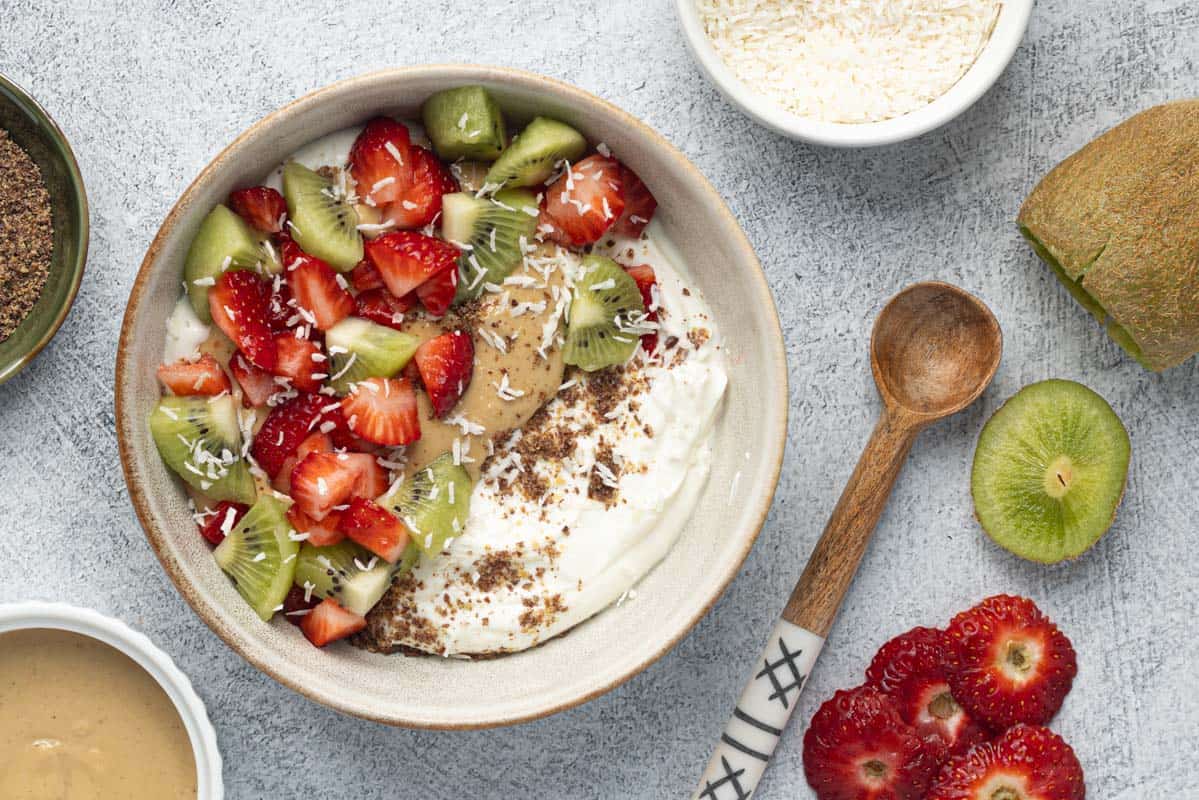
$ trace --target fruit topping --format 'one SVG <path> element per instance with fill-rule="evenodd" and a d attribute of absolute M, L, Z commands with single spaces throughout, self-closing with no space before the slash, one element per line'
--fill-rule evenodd
<path fill-rule="evenodd" d="M 279 388 L 275 382 L 272 374 L 253 365 L 240 353 L 235 353 L 230 360 L 229 367 L 242 391 L 242 402 L 244 406 L 257 408 L 266 405 L 269 399 Z"/>
<path fill-rule="evenodd" d="M 283 230 L 287 209 L 283 196 L 275 189 L 263 186 L 257 186 L 232 192 L 229 197 L 229 207 L 252 227 L 261 232 L 271 234 L 279 233 Z"/>
<path fill-rule="evenodd" d="M 366 255 L 378 270 L 387 289 L 396 297 L 403 297 L 427 281 L 443 272 L 455 269 L 460 251 L 453 245 L 436 238 L 411 231 L 394 231 L 370 240 L 366 246 Z"/>
<path fill-rule="evenodd" d="M 534 237 L 539 212 L 536 195 L 526 190 L 508 189 L 497 192 L 491 200 L 466 192 L 446 195 L 443 200 L 442 233 L 449 241 L 462 245 L 465 251 L 459 260 L 459 299 L 476 297 L 482 292 L 485 284 L 500 285 L 520 264 Z"/>
<path fill-rule="evenodd" d="M 237 590 L 261 619 L 268 620 L 279 610 L 293 582 L 299 545 L 289 537 L 292 529 L 285 515 L 285 504 L 273 496 L 262 496 L 213 552 L 221 569 L 233 580 Z"/>
<path fill-rule="evenodd" d="M 598 241 L 624 212 L 625 203 L 620 164 L 613 159 L 598 155 L 593 155 L 573 165 L 552 185 L 547 189 L 543 200 L 539 228 L 549 237 L 565 245 L 579 247 Z"/>
<path fill-rule="evenodd" d="M 163 397 L 150 417 L 149 426 L 158 451 L 164 462 L 186 482 L 209 498 L 252 504 L 256 496 L 254 481 L 245 462 L 241 457 L 242 439 L 236 403 L 230 394 L 211 398 L 199 397 Z"/>
<path fill-rule="evenodd" d="M 222 273 L 233 270 L 277 271 L 278 266 L 263 249 L 259 234 L 230 209 L 218 204 L 205 218 L 190 246 L 184 265 L 184 281 L 189 300 L 197 316 L 204 322 L 212 321 L 208 296 L 210 289 Z"/>
<path fill-rule="evenodd" d="M 977 745 L 967 752 L 953 757 L 945 766 L 926 796 L 927 800 L 1084 800 L 1085 786 L 1082 768 L 1072 748 L 1060 737 L 1044 727 L 1017 725 L 995 740 Z"/>
<path fill-rule="evenodd" d="M 287 458 L 295 454 L 299 446 L 324 423 L 329 422 L 327 407 L 337 408 L 336 400 L 313 394 L 301 394 L 288 400 L 272 410 L 254 438 L 250 453 L 262 469 L 272 478 L 279 474 Z"/>
<path fill-rule="evenodd" d="M 397 514 L 410 531 L 416 545 L 426 554 L 438 554 L 464 529 L 469 512 L 472 483 L 469 475 L 463 467 L 455 463 L 451 454 L 446 453 L 399 483 L 385 496 L 379 500 L 380 505 Z"/>
<path fill-rule="evenodd" d="M 384 286 L 383 280 L 377 268 L 368 258 L 364 258 L 350 273 L 350 283 L 356 291 L 361 292 L 379 288 Z"/>
<path fill-rule="evenodd" d="M 420 374 L 421 382 L 429 396 L 435 417 L 442 418 L 455 406 L 469 385 L 473 373 L 474 349 L 471 337 L 465 332 L 458 330 L 442 334 L 421 344 L 413 357 Z"/>
<path fill-rule="evenodd" d="M 505 145 L 506 128 L 501 110 L 495 100 L 484 87 L 475 85 L 451 88 L 431 95 L 422 106 L 422 119 L 426 132 L 439 156 L 447 161 L 462 159 L 493 161 L 499 156 Z"/>
<path fill-rule="evenodd" d="M 348 317 L 326 333 L 326 348 L 331 358 L 330 381 L 336 392 L 345 395 L 354 383 L 373 377 L 389 378 L 397 373 L 408 363 L 419 344 L 417 337 L 356 317 Z"/>
<path fill-rule="evenodd" d="M 398 299 L 385 289 L 373 289 L 360 292 L 355 299 L 357 316 L 398 331 L 403 330 L 404 315 L 416 305 L 417 299 L 414 292 Z"/>
<path fill-rule="evenodd" d="M 293 505 L 286 513 L 289 521 L 298 533 L 307 535 L 306 541 L 312 545 L 320 547 L 330 546 L 342 541 L 346 536 L 339 526 L 342 514 L 336 511 L 330 511 L 323 520 L 317 521 L 306 515 L 297 505 Z"/>
<path fill-rule="evenodd" d="M 355 434 L 372 443 L 389 446 L 406 445 L 420 438 L 420 430 L 415 392 L 410 383 L 402 378 L 370 378 L 356 383 L 342 402 L 342 413 L 350 430 Z"/>
<path fill-rule="evenodd" d="M 222 273 L 209 293 L 208 298 L 212 319 L 219 328 L 233 341 L 237 348 L 252 364 L 268 371 L 273 370 L 276 362 L 276 349 L 272 332 L 268 322 L 270 295 L 269 283 L 251 271 L 239 270 Z"/>
<path fill-rule="evenodd" d="M 344 272 L 353 269 L 363 258 L 363 240 L 357 228 L 359 221 L 358 215 L 345 196 L 344 187 L 335 185 L 322 175 L 292 160 L 283 167 L 283 185 L 290 223 L 290 234 L 303 251 L 329 264 L 333 269 Z"/>
<path fill-rule="evenodd" d="M 345 504 L 353 495 L 359 479 L 359 472 L 348 454 L 313 452 L 306 456 L 296 464 L 291 474 L 291 495 L 296 505 L 305 515 L 318 522 L 322 521 L 338 506 Z"/>
<path fill-rule="evenodd" d="M 644 321 L 652 323 L 658 323 L 658 301 L 655 296 L 656 276 L 651 266 L 647 265 L 637 265 L 635 266 L 625 267 L 626 272 L 634 279 L 641 295 L 643 304 L 646 310 Z M 652 353 L 656 350 L 658 337 L 656 331 L 642 334 L 641 343 L 644 350 L 648 353 Z"/>
<path fill-rule="evenodd" d="M 563 353 L 566 363 L 576 365 L 588 372 L 626 362 L 636 350 L 640 335 L 653 330 L 642 324 L 645 320 L 645 312 L 637 282 L 612 260 L 601 256 L 590 255 L 583 257 L 579 276 L 575 279 L 569 314 L 567 333 Z"/>
<path fill-rule="evenodd" d="M 380 207 L 399 200 L 411 183 L 413 171 L 410 136 L 407 127 L 391 118 L 378 117 L 369 121 L 354 143 L 350 153 L 350 172 L 357 186 L 357 194 L 366 205 Z"/>
<path fill-rule="evenodd" d="M 383 508 L 372 500 L 356 497 L 351 500 L 349 508 L 342 514 L 338 527 L 348 538 L 390 563 L 395 563 L 400 560 L 410 541 L 409 530 L 393 513 Z"/>
<path fill-rule="evenodd" d="M 636 173 L 621 163 L 620 174 L 625 203 L 623 212 L 612 227 L 612 233 L 637 238 L 653 218 L 657 207 L 657 201 Z"/>
<path fill-rule="evenodd" d="M 293 585 L 284 600 L 283 605 L 283 613 L 286 620 L 297 627 L 301 624 L 301 620 L 320 602 L 320 598 L 314 596 L 300 586 Z"/>
<path fill-rule="evenodd" d="M 285 248 L 284 260 L 287 277 L 295 303 L 296 309 L 304 320 L 322 330 L 327 330 L 351 314 L 355 307 L 354 299 L 347 290 L 348 283 L 325 262 L 302 252 L 297 248 Z"/>
<path fill-rule="evenodd" d="M 572 162 L 580 158 L 586 150 L 586 142 L 582 135 L 566 124 L 544 117 L 536 117 L 510 144 L 492 165 L 485 177 L 485 185 L 492 187 L 510 186 L 515 187 L 538 186 L 549 178 L 558 164 L 563 161 Z"/>
<path fill-rule="evenodd" d="M 236 503 L 228 501 L 222 501 L 206 512 L 198 526 L 201 534 L 205 540 L 214 545 L 219 545 L 240 521 L 249 510 L 249 506 L 243 503 Z"/>
<path fill-rule="evenodd" d="M 158 379 L 173 394 L 179 396 L 214 396 L 232 390 L 228 378 L 215 358 L 209 354 L 204 354 L 194 362 L 184 358 L 169 364 L 160 365 L 157 370 Z"/>
<path fill-rule="evenodd" d="M 431 151 L 419 146 L 413 146 L 410 152 L 412 167 L 411 183 L 402 192 L 384 211 L 383 218 L 398 228 L 421 228 L 434 222 L 442 210 L 442 196 L 459 191 L 459 186 L 451 174 Z"/>
<path fill-rule="evenodd" d="M 301 619 L 300 627 L 305 637 L 316 647 L 323 647 L 332 642 L 344 638 L 364 629 L 366 625 L 365 617 L 347 610 L 331 599 L 325 599 Z"/>
<path fill-rule="evenodd" d="M 387 590 L 395 575 L 410 568 L 415 561 L 414 554 L 415 548 L 410 547 L 399 564 L 394 565 L 378 557 L 352 541 L 345 541 L 331 546 L 314 546 L 310 540 L 302 546 L 298 559 L 295 580 L 310 598 L 334 599 L 348 611 L 364 615 L 375 605 Z"/>

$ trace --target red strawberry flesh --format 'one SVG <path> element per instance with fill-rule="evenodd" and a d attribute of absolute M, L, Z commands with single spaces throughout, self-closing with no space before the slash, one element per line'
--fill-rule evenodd
<path fill-rule="evenodd" d="M 338 527 L 349 538 L 391 564 L 399 560 L 407 546 L 410 538 L 409 532 L 405 524 L 397 517 L 371 500 L 356 497 L 351 501 L 350 506 L 342 515 Z"/>
<path fill-rule="evenodd" d="M 251 363 L 265 370 L 271 370 L 275 367 L 276 353 L 272 330 L 269 324 L 270 285 L 253 272 L 246 270 L 225 271 L 217 280 L 208 295 L 211 315 L 216 325 L 228 336 Z"/>
<path fill-rule="evenodd" d="M 539 224 L 550 238 L 563 244 L 576 247 L 596 242 L 616 221 L 624 211 L 625 203 L 619 162 L 597 154 L 575 164 L 547 189 L 544 196 Z"/>
<path fill-rule="evenodd" d="M 249 507 L 243 504 L 226 501 L 220 501 L 204 518 L 203 523 L 199 526 L 201 535 L 210 543 L 218 546 L 248 511 Z"/>
<path fill-rule="evenodd" d="M 411 147 L 409 130 L 401 123 L 386 117 L 379 117 L 369 121 L 352 146 L 350 154 L 350 172 L 357 185 L 357 194 L 368 205 L 383 206 L 397 200 L 411 183 L 413 169 L 410 152 Z"/>
<path fill-rule="evenodd" d="M 459 252 L 456 247 L 439 239 L 411 231 L 394 231 L 365 242 L 366 255 L 378 270 L 387 289 L 397 298 L 403 297 L 431 278 L 447 270 L 456 269 Z"/>
<path fill-rule="evenodd" d="M 158 379 L 176 396 L 213 396 L 231 391 L 231 384 L 219 363 L 211 354 L 203 354 L 199 359 L 192 361 L 181 359 L 173 363 L 160 365 L 157 371 Z"/>
<path fill-rule="evenodd" d="M 636 173 L 621 163 L 620 173 L 625 202 L 624 211 L 612 227 L 612 232 L 623 236 L 638 237 L 653 218 L 658 202 Z"/>
<path fill-rule="evenodd" d="M 408 444 L 420 438 L 420 430 L 415 393 L 410 383 L 404 378 L 372 378 L 356 383 L 350 393 L 342 401 L 341 409 L 350 430 L 355 434 L 372 443 L 389 446 Z"/>
<path fill-rule="evenodd" d="M 301 619 L 300 628 L 307 639 L 317 647 L 322 647 L 334 641 L 344 638 L 365 628 L 366 619 L 343 608 L 334 600 L 326 598 Z"/>
<path fill-rule="evenodd" d="M 944 767 L 926 796 L 928 800 L 1085 800 L 1085 783 L 1082 768 L 1073 750 L 1063 739 L 1047 729 L 1039 726 L 1016 725 L 995 740 L 977 745 L 965 753 L 953 757 Z"/>
<path fill-rule="evenodd" d="M 411 182 L 385 210 L 384 217 L 392 222 L 398 228 L 421 228 L 433 222 L 441 212 L 443 195 L 458 192 L 458 184 L 433 152 L 419 146 L 413 146 L 410 151 L 413 172 Z"/>
<path fill-rule="evenodd" d="M 413 357 L 420 374 L 422 383 L 430 399 L 435 417 L 442 418 L 455 406 L 469 385 L 473 374 L 474 349 L 471 337 L 463 331 L 452 331 L 438 336 L 421 344 Z"/>
<path fill-rule="evenodd" d="M 265 233 L 279 233 L 283 228 L 287 210 L 285 200 L 277 190 L 262 185 L 232 192 L 229 197 L 229 207 L 254 228 Z"/>
<path fill-rule="evenodd" d="M 254 438 L 251 448 L 251 454 L 272 479 L 280 472 L 286 459 L 293 455 L 304 440 L 330 417 L 325 407 L 332 405 L 336 409 L 336 402 L 322 396 L 313 394 L 300 394 L 273 409 Z"/>

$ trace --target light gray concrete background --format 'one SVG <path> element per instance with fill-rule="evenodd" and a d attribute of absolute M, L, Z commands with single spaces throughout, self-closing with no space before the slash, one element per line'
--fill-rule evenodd
<path fill-rule="evenodd" d="M 749 666 L 738 654 L 757 651 L 831 510 L 878 408 L 866 357 L 869 328 L 883 300 L 910 282 L 931 277 L 959 283 L 990 302 L 1006 332 L 1006 354 L 994 385 L 974 408 L 931 431 L 918 443 L 760 797 L 811 798 L 802 773 L 800 736 L 816 706 L 835 689 L 856 684 L 878 644 L 915 624 L 938 624 L 989 593 L 1030 594 L 1069 633 L 1079 653 L 1081 673 L 1055 726 L 1077 748 L 1092 798 L 1119 800 L 1178 795 L 1199 717 L 1193 674 L 1199 651 L 1192 611 L 1195 598 L 1196 362 L 1153 376 L 1129 361 L 1073 303 L 1018 238 L 1012 219 L 1036 177 L 1096 134 L 1144 106 L 1196 92 L 1199 7 L 1186 0 L 1040 0 L 1025 42 L 997 86 L 959 120 L 917 141 L 879 150 L 840 152 L 797 144 L 756 127 L 723 101 L 692 64 L 668 0 L 221 3 L 201 0 L 122 3 L 0 0 L 0 71 L 31 90 L 60 122 L 76 148 L 92 203 L 91 256 L 77 304 L 57 338 L 28 370 L 0 389 L 0 600 L 55 599 L 95 606 L 143 629 L 191 675 L 219 730 L 231 798 L 682 798 L 691 790 Z M 790 362 L 791 412 L 787 457 L 772 514 L 735 584 L 686 640 L 644 674 L 584 707 L 512 729 L 470 733 L 413 732 L 357 721 L 308 702 L 255 671 L 205 627 L 175 592 L 149 549 L 128 502 L 117 460 L 110 387 L 120 317 L 141 256 L 170 205 L 204 164 L 240 131 L 276 107 L 331 81 L 386 66 L 448 61 L 487 62 L 526 68 L 567 80 L 616 103 L 660 130 L 707 174 L 741 220 L 768 273 L 784 325 Z M 1113 530 L 1077 563 L 1048 568 L 1021 562 L 990 544 L 972 519 L 967 476 L 975 439 L 985 418 L 1022 384 L 1053 376 L 1080 379 L 1104 395 L 1128 423 L 1134 454 L 1128 492 Z"/>

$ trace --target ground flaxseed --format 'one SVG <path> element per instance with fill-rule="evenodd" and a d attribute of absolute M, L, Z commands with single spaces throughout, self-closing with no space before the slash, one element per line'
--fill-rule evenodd
<path fill-rule="evenodd" d="M 5 341 L 28 315 L 44 288 L 50 269 L 53 246 L 53 232 L 50 199 L 39 168 L 22 148 L 12 141 L 5 130 L 0 129 L 0 342 Z"/>

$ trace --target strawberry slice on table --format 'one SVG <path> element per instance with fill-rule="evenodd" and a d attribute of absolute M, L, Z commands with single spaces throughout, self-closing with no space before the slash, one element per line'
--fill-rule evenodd
<path fill-rule="evenodd" d="M 413 358 L 420 373 L 422 383 L 430 398 L 435 418 L 444 417 L 457 403 L 469 385 L 473 374 L 474 349 L 471 337 L 463 331 L 456 330 L 442 334 L 421 344 L 416 351 Z"/>
<path fill-rule="evenodd" d="M 386 287 L 397 298 L 403 297 L 431 278 L 445 271 L 456 270 L 457 260 L 460 254 L 458 248 L 442 240 L 412 231 L 393 231 L 365 242 L 366 256 L 377 268 Z"/>
<path fill-rule="evenodd" d="M 355 298 L 356 308 L 355 315 L 397 330 L 403 330 L 404 314 L 416 306 L 417 299 L 414 292 L 398 299 L 385 289 L 380 288 L 360 292 Z"/>
<path fill-rule="evenodd" d="M 181 359 L 172 363 L 159 365 L 157 375 L 161 383 L 175 395 L 182 396 L 213 396 L 231 391 L 231 385 L 219 362 L 210 354 L 203 354 L 199 359 L 192 361 Z"/>
<path fill-rule="evenodd" d="M 420 430 L 415 392 L 410 383 L 404 378 L 372 378 L 356 383 L 351 391 L 341 402 L 341 409 L 350 431 L 371 443 L 392 446 L 408 444 L 420 438 Z"/>
<path fill-rule="evenodd" d="M 819 800 L 921 800 L 945 757 L 944 745 L 936 737 L 924 738 L 902 720 L 892 700 L 874 687 L 862 686 L 854 689 L 839 691 L 817 711 L 804 737 L 803 758 L 806 778 Z"/>
<path fill-rule="evenodd" d="M 327 372 L 327 362 L 319 346 L 314 341 L 298 338 L 288 332 L 275 337 L 277 352 L 277 363 L 273 374 L 288 379 L 292 387 L 304 392 L 314 392 L 318 391 Z"/>
<path fill-rule="evenodd" d="M 433 222 L 441 212 L 443 195 L 457 192 L 459 187 L 457 182 L 433 152 L 421 146 L 413 146 L 410 151 L 413 172 L 411 183 L 384 211 L 384 218 L 391 221 L 397 228 L 421 228 Z"/>
<path fill-rule="evenodd" d="M 291 495 L 298 509 L 313 520 L 320 522 L 333 512 L 335 506 L 341 506 L 352 497 L 360 475 L 347 454 L 312 452 L 297 463 L 291 474 Z"/>
<path fill-rule="evenodd" d="M 323 520 L 317 521 L 308 516 L 294 504 L 288 509 L 287 516 L 288 520 L 296 531 L 308 535 L 307 541 L 314 546 L 322 547 L 336 544 L 344 539 L 345 535 L 339 528 L 342 513 L 335 511 L 330 511 Z"/>
<path fill-rule="evenodd" d="M 417 297 L 428 312 L 435 317 L 443 316 L 448 310 L 456 295 L 459 279 L 459 270 L 455 268 L 441 272 L 418 286 L 415 291 Z"/>
<path fill-rule="evenodd" d="M 963 752 L 975 744 L 989 738 L 988 731 L 970 716 L 952 696 L 945 673 L 944 663 L 948 655 L 949 642 L 945 633 L 938 629 L 917 627 L 892 639 L 883 645 L 875 656 L 866 673 L 867 683 L 887 694 L 894 700 L 903 720 L 914 727 L 921 736 L 936 735 L 943 741 L 951 753 Z"/>
<path fill-rule="evenodd" d="M 355 497 L 341 517 L 339 528 L 348 538 L 390 563 L 396 563 L 402 556 L 410 540 L 408 527 L 394 514 L 380 506 L 372 500 Z"/>
<path fill-rule="evenodd" d="M 956 756 L 947 763 L 926 796 L 927 800 L 1084 800 L 1086 792 L 1083 770 L 1073 750 L 1063 739 L 1047 729 L 1039 726 L 1016 725 L 994 741 L 981 743 L 965 753 Z"/>
<path fill-rule="evenodd" d="M 379 288 L 385 286 L 378 270 L 369 259 L 364 258 L 349 274 L 351 284 L 356 291 L 361 292 Z"/>
<path fill-rule="evenodd" d="M 323 422 L 332 421 L 333 416 L 326 407 L 337 408 L 336 401 L 320 395 L 303 393 L 286 401 L 272 410 L 254 438 L 251 448 L 252 457 L 273 480 L 278 475 L 288 458 L 294 455 L 299 447 Z"/>
<path fill-rule="evenodd" d="M 285 620 L 298 627 L 305 616 L 321 602 L 321 598 L 309 592 L 302 587 L 293 585 L 283 602 L 283 613 Z"/>
<path fill-rule="evenodd" d="M 646 309 L 646 320 L 652 322 L 658 322 L 658 306 L 655 297 L 656 276 L 651 266 L 647 265 L 625 266 L 625 270 L 636 282 Z M 644 350 L 648 353 L 653 353 L 657 346 L 658 336 L 655 332 L 642 334 L 641 343 Z"/>
<path fill-rule="evenodd" d="M 242 400 L 243 406 L 257 408 L 266 405 L 269 399 L 279 388 L 275 382 L 272 374 L 253 365 L 241 353 L 235 353 L 230 360 L 230 369 L 242 391 Z"/>
<path fill-rule="evenodd" d="M 625 203 L 620 164 L 616 160 L 596 154 L 570 166 L 557 181 L 546 190 L 542 203 L 539 227 L 549 238 L 569 246 L 581 246 L 598 241 L 624 212 Z"/>
<path fill-rule="evenodd" d="M 620 171 L 625 203 L 624 210 L 612 227 L 612 233 L 638 238 L 653 217 L 657 207 L 657 201 L 638 175 L 622 163 Z"/>
<path fill-rule="evenodd" d="M 276 351 L 273 336 L 269 323 L 270 284 L 253 272 L 246 270 L 224 271 L 209 292 L 208 298 L 212 317 L 217 326 L 228 336 L 251 363 L 265 370 L 271 371 L 275 367 Z"/>
<path fill-rule="evenodd" d="M 326 262 L 297 250 L 299 255 L 289 259 L 285 256 L 286 268 L 292 295 L 298 308 L 310 312 L 305 317 L 321 330 L 327 330 L 354 312 L 354 299 L 348 291 L 345 279 L 337 274 Z"/>
<path fill-rule="evenodd" d="M 263 186 L 257 186 L 232 192 L 229 197 L 229 207 L 254 228 L 265 233 L 278 233 L 283 230 L 287 209 L 283 196 L 275 189 Z"/>
<path fill-rule="evenodd" d="M 233 528 L 249 510 L 249 505 L 227 501 L 221 501 L 204 518 L 203 523 L 199 525 L 200 532 L 204 539 L 214 546 L 219 545 Z"/>
<path fill-rule="evenodd" d="M 384 206 L 398 200 L 411 184 L 413 173 L 410 134 L 404 125 L 390 118 L 378 117 L 368 122 L 353 144 L 350 154 L 350 172 L 357 185 L 356 193 L 367 206 Z"/>
<path fill-rule="evenodd" d="M 334 600 L 326 598 L 301 619 L 300 628 L 306 638 L 317 647 L 323 647 L 332 642 L 344 638 L 364 629 L 367 623 L 365 617 L 346 610 Z"/>
<path fill-rule="evenodd" d="M 1077 672 L 1076 655 L 1070 641 L 1030 599 L 999 594 L 986 599 L 974 607 L 955 616 L 946 630 L 949 642 L 946 672 L 953 697 L 976 719 L 996 729 L 1002 730 L 1018 723 L 1041 724 L 1048 722 L 1059 710 Z"/>

